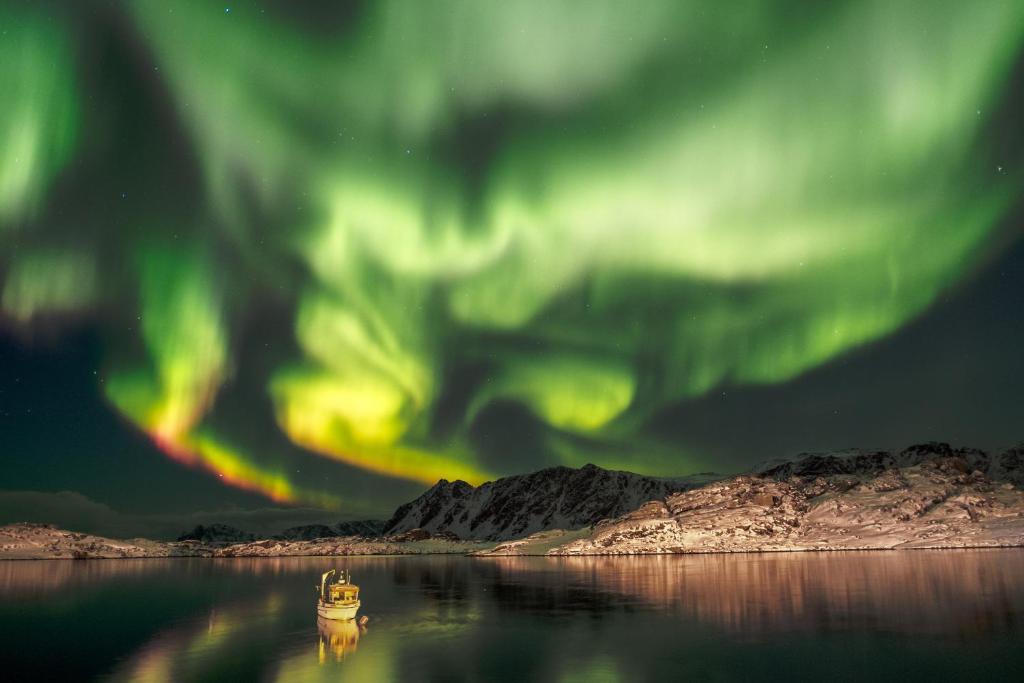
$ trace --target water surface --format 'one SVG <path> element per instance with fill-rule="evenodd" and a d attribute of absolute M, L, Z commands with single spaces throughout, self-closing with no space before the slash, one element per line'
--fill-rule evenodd
<path fill-rule="evenodd" d="M 632 558 L 519 558 L 407 557 L 49 561 L 0 562 L 0 668 L 6 680 L 99 680 L 132 681 L 249 680 L 457 681 L 792 680 L 814 677 L 823 680 L 1024 680 L 1024 550 L 711 555 Z M 348 567 L 361 589 L 367 627 L 317 621 L 314 605 L 318 574 L 331 566 Z"/>

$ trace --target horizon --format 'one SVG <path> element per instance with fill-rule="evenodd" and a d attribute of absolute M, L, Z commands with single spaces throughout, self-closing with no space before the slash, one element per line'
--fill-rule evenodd
<path fill-rule="evenodd" d="M 0 491 L 0 526 L 23 523 L 48 525 L 63 530 L 121 539 L 142 538 L 164 541 L 173 540 L 198 528 L 221 525 L 260 537 L 270 537 L 289 530 L 318 525 L 331 527 L 348 522 L 374 521 L 388 522 L 404 504 L 414 502 L 443 484 L 465 484 L 475 489 L 507 479 L 530 476 L 554 469 L 567 469 L 578 471 L 591 467 L 608 472 L 629 474 L 657 480 L 675 481 L 711 476 L 713 482 L 756 472 L 768 465 L 797 462 L 808 457 L 882 452 L 897 453 L 925 446 L 947 447 L 954 451 L 973 450 L 972 446 L 931 441 L 911 444 L 897 448 L 862 448 L 850 447 L 829 451 L 799 452 L 787 458 L 775 458 L 763 461 L 748 470 L 733 472 L 701 472 L 672 476 L 650 476 L 624 470 L 611 470 L 589 463 L 576 467 L 554 465 L 529 472 L 514 473 L 475 485 L 461 480 L 440 479 L 415 496 L 395 507 L 390 513 L 374 517 L 343 516 L 330 511 L 297 507 L 273 507 L 253 509 L 228 508 L 220 511 L 194 511 L 184 515 L 140 515 L 125 514 L 71 491 L 44 492 L 34 491 Z M 984 452 L 994 457 L 1024 446 L 1023 440 L 1014 444 Z"/>
<path fill-rule="evenodd" d="M 11 680 L 609 682 L 699 680 L 1005 680 L 1024 668 L 1024 104 L 1024 0 L 318 0 L 0 0 L 0 632 L 0 670 Z"/>
<path fill-rule="evenodd" d="M 712 9 L 664 0 L 635 13 L 607 4 L 581 11 L 560 3 L 345 4 L 97 2 L 14 4 L 0 9 L 0 82 L 10 101 L 0 114 L 0 446 L 4 460 L 0 521 L 72 520 L 95 529 L 166 529 L 180 519 L 249 518 L 261 529 L 295 520 L 378 519 L 441 479 L 475 484 L 550 467 L 585 465 L 663 478 L 710 472 L 729 474 L 802 453 L 939 441 L 992 451 L 1021 442 L 1019 384 L 1024 374 L 1024 190 L 1021 68 L 1024 64 L 1024 11 L 1012 1 L 961 5 L 775 3 Z"/>

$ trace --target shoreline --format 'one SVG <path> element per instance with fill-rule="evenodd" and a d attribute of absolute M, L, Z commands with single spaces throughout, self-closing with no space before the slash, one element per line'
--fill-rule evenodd
<path fill-rule="evenodd" d="M 448 524 L 436 524 L 436 512 L 411 514 L 406 505 L 394 515 L 418 526 L 384 535 L 339 532 L 318 526 L 306 538 L 281 536 L 257 540 L 229 527 L 201 529 L 176 541 L 155 541 L 144 538 L 116 539 L 64 530 L 48 524 L 19 523 L 0 526 L 0 559 L 112 559 L 186 557 L 223 558 L 254 557 L 327 557 L 424 555 L 593 557 L 730 553 L 863 551 L 928 549 L 1009 548 L 1024 546 L 1024 492 L 1017 471 L 1024 472 L 1024 450 L 994 464 L 976 452 L 945 454 L 946 449 L 930 446 L 905 451 L 898 462 L 885 453 L 856 454 L 855 459 L 813 455 L 754 474 L 740 475 L 652 498 L 623 514 L 608 516 L 591 506 L 585 523 L 536 511 L 517 488 L 511 501 L 522 511 L 498 527 L 463 525 L 485 513 L 465 508 L 454 526 L 456 508 L 448 510 Z M 428 509 L 447 495 L 444 481 L 413 502 Z M 600 473 L 592 467 L 577 471 L 593 486 Z M 516 536 L 511 540 L 469 540 L 461 535 Z M 576 504 L 593 503 L 585 495 Z M 382 525 L 390 532 L 395 523 Z"/>
<path fill-rule="evenodd" d="M 540 557 L 558 560 L 576 558 L 630 558 L 705 555 L 734 555 L 802 553 L 880 552 L 995 550 L 1024 549 L 1024 543 L 1004 544 L 897 546 L 806 548 L 710 549 L 697 549 L 682 551 L 587 553 L 512 553 L 490 554 L 486 551 L 469 552 L 455 551 L 421 551 L 397 553 L 290 554 L 232 555 L 147 555 L 121 557 L 102 556 L 80 557 L 0 557 L 0 562 L 50 562 L 55 561 L 84 562 L 96 560 L 108 561 L 127 560 L 256 560 L 285 559 L 367 557 L 394 558 L 450 556 L 477 559 L 497 559 L 531 557 Z"/>

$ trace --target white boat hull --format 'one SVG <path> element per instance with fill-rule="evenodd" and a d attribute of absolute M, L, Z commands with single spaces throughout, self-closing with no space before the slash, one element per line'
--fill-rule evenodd
<path fill-rule="evenodd" d="M 317 607 L 317 612 L 319 616 L 325 619 L 336 620 L 350 620 L 354 619 L 361 604 L 358 600 L 353 603 L 349 603 L 338 605 L 331 605 L 320 602 Z"/>

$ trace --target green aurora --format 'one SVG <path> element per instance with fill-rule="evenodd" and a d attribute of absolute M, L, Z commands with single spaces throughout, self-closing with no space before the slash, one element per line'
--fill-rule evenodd
<path fill-rule="evenodd" d="M 277 429 L 305 456 L 428 484 L 442 477 L 477 482 L 518 470 L 518 464 L 483 455 L 470 437 L 476 423 L 496 405 L 518 404 L 543 426 L 546 460 L 578 466 L 586 462 L 667 476 L 715 466 L 684 443 L 657 437 L 646 426 L 665 407 L 730 386 L 781 384 L 906 326 L 986 260 L 1007 239 L 1005 225 L 1024 178 L 1002 162 L 988 135 L 1003 110 L 1024 37 L 1024 5 L 1016 0 L 971 2 L 711 3 L 649 0 L 638 6 L 607 0 L 380 2 L 333 14 L 276 4 L 138 0 L 103 9 L 161 106 L 181 140 L 153 140 L 177 160 L 134 166 L 133 150 L 119 151 L 115 124 L 138 114 L 92 99 L 104 76 L 81 65 L 81 55 L 102 52 L 84 28 L 101 3 L 0 6 L 0 253 L 2 314 L 19 335 L 88 321 L 108 340 L 99 392 L 170 456 L 277 501 L 341 509 L 367 493 L 328 486 L 295 471 L 294 456 L 252 442 L 226 388 L 244 378 L 264 394 Z M 131 185 L 123 211 L 102 209 L 74 183 L 76 164 L 105 157 Z M 282 324 L 257 324 L 270 308 Z"/>

